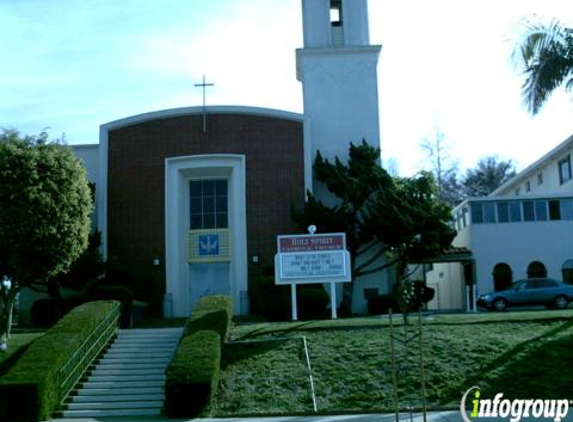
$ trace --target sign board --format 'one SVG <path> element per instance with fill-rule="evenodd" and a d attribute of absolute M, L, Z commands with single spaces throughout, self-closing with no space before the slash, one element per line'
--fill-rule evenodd
<path fill-rule="evenodd" d="M 336 283 L 351 281 L 351 266 L 350 255 L 346 248 L 346 239 L 344 233 L 331 233 L 329 234 L 319 234 L 283 236 L 278 236 L 277 241 L 278 252 L 275 258 L 275 284 L 280 285 L 291 285 L 292 319 L 297 321 L 296 290 L 296 284 L 325 283 L 330 283 L 331 310 L 333 319 L 337 318 L 336 309 Z"/>
<path fill-rule="evenodd" d="M 278 253 L 276 257 L 276 284 L 339 282 L 351 281 L 349 254 L 346 250 L 345 233 L 339 233 L 329 234 L 282 236 L 278 236 Z"/>

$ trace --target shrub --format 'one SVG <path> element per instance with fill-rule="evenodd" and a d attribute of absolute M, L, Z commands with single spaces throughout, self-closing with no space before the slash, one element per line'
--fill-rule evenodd
<path fill-rule="evenodd" d="M 400 296 L 396 285 L 392 294 L 384 294 L 372 297 L 368 301 L 369 314 L 387 314 L 391 306 L 393 313 L 410 312 L 415 312 L 420 310 L 422 306 L 432 300 L 435 294 L 435 290 L 426 286 L 423 281 L 416 280 L 409 282 L 405 287 L 405 294 L 404 299 L 405 309 L 402 309 L 401 302 L 396 298 Z"/>
<path fill-rule="evenodd" d="M 275 285 L 274 276 L 265 275 L 251 277 L 249 284 L 249 292 L 251 313 L 261 315 L 266 321 L 284 321 L 288 319 L 290 315 L 290 290 L 288 286 L 279 286 Z"/>
<path fill-rule="evenodd" d="M 0 413 L 4 420 L 17 421 L 29 421 L 46 420 L 58 408 L 65 393 L 60 391 L 59 371 L 74 353 L 98 326 L 103 321 L 112 313 L 119 313 L 119 304 L 115 302 L 91 302 L 76 308 L 64 317 L 51 329 L 43 336 L 30 345 L 17 363 L 0 380 Z"/>
<path fill-rule="evenodd" d="M 99 300 L 114 300 L 121 303 L 121 307 L 120 328 L 131 328 L 132 324 L 133 304 L 133 294 L 129 288 L 122 286 L 114 286 L 100 285 L 96 284 L 87 289 L 88 301 Z"/>
<path fill-rule="evenodd" d="M 198 302 L 191 316 L 187 322 L 184 335 L 170 365 L 167 370 L 166 379 L 166 409 L 171 416 L 182 417 L 193 417 L 199 415 L 209 404 L 218 384 L 220 368 L 222 344 L 226 337 L 232 316 L 232 303 L 230 297 L 218 296 L 204 297 Z"/>
<path fill-rule="evenodd" d="M 400 313 L 400 307 L 398 302 L 393 295 L 387 294 L 382 294 L 375 296 L 371 297 L 368 301 L 368 309 L 370 314 L 374 315 L 385 314 L 389 314 L 389 309 L 392 308 L 393 313 Z"/>
<path fill-rule="evenodd" d="M 426 286 L 425 282 L 418 280 L 410 282 L 410 287 L 411 291 L 410 298 L 411 298 L 408 305 L 408 311 L 413 312 L 420 310 L 424 304 L 426 304 L 434 298 L 435 293 L 435 289 Z"/>
<path fill-rule="evenodd" d="M 326 319 L 330 317 L 327 307 L 330 302 L 329 296 L 324 289 L 322 284 L 313 285 L 301 285 L 297 286 L 297 297 L 299 313 L 299 320 Z"/>

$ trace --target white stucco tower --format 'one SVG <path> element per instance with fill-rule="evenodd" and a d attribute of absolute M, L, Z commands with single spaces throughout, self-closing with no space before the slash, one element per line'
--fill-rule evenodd
<path fill-rule="evenodd" d="M 297 50 L 297 79 L 303 83 L 304 111 L 310 121 L 311 147 L 313 161 L 318 149 L 325 158 L 332 159 L 337 156 L 346 161 L 350 141 L 357 144 L 363 139 L 375 146 L 379 146 L 380 138 L 377 79 L 377 67 L 381 46 L 369 44 L 368 12 L 367 0 L 302 0 L 304 48 Z"/>

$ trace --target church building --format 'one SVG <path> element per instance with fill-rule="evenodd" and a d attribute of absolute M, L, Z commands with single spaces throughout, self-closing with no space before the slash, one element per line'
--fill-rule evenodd
<path fill-rule="evenodd" d="M 143 283 L 165 316 L 187 316 L 197 300 L 205 295 L 226 294 L 233 296 L 235 315 L 249 313 L 248 279 L 262 267 L 272 265 L 276 249 L 276 235 L 298 233 L 290 217 L 292 207 L 303 208 L 307 189 L 320 194 L 322 188 L 313 179 L 312 164 L 318 150 L 328 159 L 347 158 L 349 143 L 364 140 L 378 147 L 380 138 L 377 81 L 377 67 L 381 46 L 369 44 L 367 0 L 302 0 L 304 47 L 296 51 L 298 80 L 303 84 L 304 114 L 260 108 L 236 106 L 191 107 L 156 111 L 123 118 L 100 126 L 100 144 L 75 146 L 75 153 L 84 161 L 89 177 L 96 183 L 96 214 L 93 222 L 102 235 L 102 253 L 111 266 L 130 271 L 137 283 Z M 365 310 L 364 287 L 357 284 L 355 311 Z"/>

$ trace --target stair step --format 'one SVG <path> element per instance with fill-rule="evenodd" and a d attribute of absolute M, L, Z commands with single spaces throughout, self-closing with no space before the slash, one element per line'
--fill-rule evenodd
<path fill-rule="evenodd" d="M 179 341 L 181 336 L 179 334 L 175 335 L 148 334 L 143 334 L 139 335 L 120 335 L 115 338 L 115 341 L 163 341 L 161 340 L 169 341 L 174 341 L 172 342 Z"/>
<path fill-rule="evenodd" d="M 111 356 L 108 352 L 108 354 L 96 361 L 100 364 L 104 363 L 109 362 L 115 363 L 124 361 L 129 362 L 137 362 L 141 361 L 150 362 L 163 362 L 167 360 L 171 360 L 173 357 L 173 353 L 158 353 L 151 355 L 143 353 L 122 354 L 118 353 L 112 353 Z"/>
<path fill-rule="evenodd" d="M 105 369 L 105 370 L 116 369 L 124 369 L 127 371 L 131 371 L 139 369 L 150 369 L 167 368 L 170 361 L 164 362 L 147 362 L 143 361 L 125 362 L 124 361 L 118 362 L 107 362 L 103 364 L 95 365 L 90 366 L 90 370 Z"/>
<path fill-rule="evenodd" d="M 127 342 L 125 343 L 137 342 L 144 343 L 151 342 L 163 342 L 174 343 L 180 341 L 180 336 L 163 336 L 152 335 L 148 336 L 127 336 L 117 337 L 114 341 L 114 343 L 120 343 Z"/>
<path fill-rule="evenodd" d="M 123 382 L 134 381 L 162 381 L 164 382 L 166 378 L 164 373 L 154 375 L 106 375 L 92 375 L 87 378 L 87 382 L 115 382 L 119 381 Z"/>
<path fill-rule="evenodd" d="M 127 352 L 133 352 L 141 354 L 158 353 L 170 353 L 177 349 L 178 345 L 175 344 L 171 345 L 153 345 L 133 344 L 114 344 L 106 353 L 111 353 L 120 351 L 124 353 Z"/>
<path fill-rule="evenodd" d="M 126 354 L 131 354 L 139 356 L 145 356 L 159 354 L 168 355 L 166 354 L 171 354 L 178 348 L 175 345 L 170 347 L 166 346 L 159 346 L 131 345 L 114 345 L 107 351 L 105 355 Z"/>
<path fill-rule="evenodd" d="M 165 398 L 164 393 L 154 393 L 152 394 L 136 394 L 96 395 L 81 395 L 72 397 L 68 402 L 69 404 L 74 403 L 89 403 L 95 406 L 99 403 L 106 402 L 104 403 L 113 402 L 126 402 L 157 401 L 163 402 Z"/>
<path fill-rule="evenodd" d="M 182 337 L 182 333 L 170 334 L 145 333 L 144 333 L 140 334 L 132 334 L 124 335 L 120 334 L 115 337 L 116 340 L 146 340 L 155 339 L 178 340 Z"/>
<path fill-rule="evenodd" d="M 99 368 L 94 370 L 90 373 L 89 377 L 108 376 L 123 376 L 127 377 L 136 376 L 149 376 L 164 375 L 165 371 L 165 367 L 156 368 L 140 369 L 135 369 L 131 370 L 124 368 L 111 369 L 98 367 Z"/>
<path fill-rule="evenodd" d="M 161 409 L 154 408 L 152 409 L 121 409 L 99 410 L 68 410 L 61 412 L 59 416 L 66 418 L 101 418 L 108 417 L 131 416 L 157 416 L 161 414 Z"/>
<path fill-rule="evenodd" d="M 90 366 L 90 372 L 82 380 L 67 400 L 65 406 L 66 410 L 59 413 L 63 418 L 95 418 L 133 416 L 160 416 L 165 398 L 165 371 L 172 359 L 183 333 L 182 327 L 174 329 L 128 330 L 120 330 L 116 338 Z"/>
<path fill-rule="evenodd" d="M 72 397 L 87 396 L 115 396 L 123 393 L 128 395 L 132 394 L 134 395 L 139 394 L 143 395 L 148 394 L 164 394 L 164 388 L 163 384 L 160 386 L 150 386 L 147 385 L 143 387 L 111 388 L 84 388 L 78 391 L 75 391 Z"/>
<path fill-rule="evenodd" d="M 133 352 L 143 354 L 148 353 L 163 352 L 167 352 L 172 351 L 176 349 L 175 345 L 171 346 L 156 345 L 150 346 L 141 346 L 130 344 L 121 345 L 114 344 L 106 353 L 122 352 L 124 353 L 129 352 Z"/>
<path fill-rule="evenodd" d="M 82 391 L 85 391 L 85 389 L 111 389 L 116 390 L 134 388 L 144 387 L 153 388 L 164 387 L 164 381 L 156 381 L 152 382 L 146 381 L 128 381 L 120 380 L 118 381 L 87 381 L 82 384 Z"/>
<path fill-rule="evenodd" d="M 161 398 L 160 400 L 146 401 L 130 401 L 112 402 L 106 401 L 83 403 L 69 403 L 67 406 L 67 410 L 87 410 L 96 409 L 100 410 L 119 409 L 142 409 L 157 408 L 161 409 L 163 406 L 163 401 Z"/>
<path fill-rule="evenodd" d="M 108 395 L 98 396 L 77 396 L 72 398 L 68 403 L 68 405 L 72 404 L 90 404 L 98 408 L 100 403 L 126 403 L 124 402 L 132 403 L 136 402 L 140 403 L 147 402 L 159 402 L 163 403 L 165 399 L 165 394 L 125 394 L 119 395 L 112 396 Z M 71 407 L 67 406 L 70 410 Z"/>
<path fill-rule="evenodd" d="M 128 338 L 119 338 L 114 341 L 112 347 L 122 344 L 156 344 L 165 346 L 177 344 L 179 342 L 179 338 L 162 338 L 152 337 L 146 338 L 136 337 L 132 338 L 126 337 Z"/>
<path fill-rule="evenodd" d="M 144 363 L 131 362 L 126 361 L 124 362 L 119 362 L 107 361 L 101 363 L 97 365 L 92 366 L 92 371 L 101 370 L 119 370 L 134 371 L 138 370 L 161 369 L 165 369 L 167 365 L 161 362 L 155 363 Z"/>
<path fill-rule="evenodd" d="M 165 368 L 165 367 L 169 366 L 169 362 L 171 362 L 172 358 L 161 360 L 153 360 L 151 361 L 143 359 L 108 359 L 95 364 L 90 366 L 90 369 L 118 368 L 127 368 L 140 365 L 145 365 L 148 367 L 152 366 Z"/>
<path fill-rule="evenodd" d="M 184 327 L 173 327 L 169 328 L 163 328 L 133 329 L 122 329 L 118 330 L 118 335 L 126 335 L 142 333 L 156 333 L 160 334 L 171 333 L 181 333 L 184 331 Z"/>

